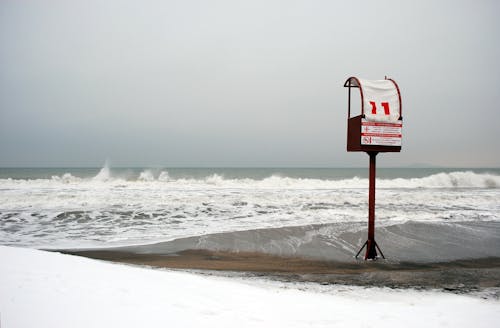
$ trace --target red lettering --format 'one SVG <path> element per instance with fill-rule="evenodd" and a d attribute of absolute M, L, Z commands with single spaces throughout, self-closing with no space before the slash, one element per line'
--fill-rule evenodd
<path fill-rule="evenodd" d="M 372 113 L 372 114 L 376 114 L 377 109 L 376 107 L 376 103 L 372 101 L 370 101 L 370 103 L 372 107 L 371 109 Z"/>
<path fill-rule="evenodd" d="M 383 106 L 385 115 L 390 115 L 389 103 L 387 102 L 382 102 L 381 105 Z"/>
<path fill-rule="evenodd" d="M 386 115 L 390 115 L 390 111 L 389 104 L 388 102 L 381 102 L 382 107 L 383 105 L 384 110 L 384 114 Z M 377 114 L 377 107 L 375 102 L 373 101 L 369 101 L 370 104 L 372 108 L 371 109 L 371 113 L 375 115 Z"/>

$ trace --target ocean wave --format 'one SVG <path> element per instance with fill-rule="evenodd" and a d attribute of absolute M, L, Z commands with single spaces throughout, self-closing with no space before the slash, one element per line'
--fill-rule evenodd
<path fill-rule="evenodd" d="M 51 177 L 51 181 L 56 182 L 67 184 L 70 183 L 74 183 L 82 181 L 82 179 L 74 176 L 73 175 L 69 173 L 66 173 L 61 176 L 59 176 L 55 175 Z M 13 180 L 8 180 L 11 181 Z"/>
<path fill-rule="evenodd" d="M 41 186 L 46 185 L 51 186 L 61 184 L 69 185 L 92 184 L 99 186 L 107 185 L 127 187 L 149 187 L 200 188 L 274 189 L 355 189 L 368 187 L 368 179 L 357 177 L 345 179 L 327 179 L 295 178 L 284 176 L 274 175 L 261 179 L 242 178 L 230 179 L 218 174 L 214 174 L 201 178 L 172 178 L 168 171 L 162 171 L 144 170 L 134 177 L 123 177 L 115 175 L 106 164 L 93 178 L 80 178 L 68 173 L 59 176 L 55 175 L 48 179 L 0 179 L 0 187 L 8 188 L 10 186 Z M 458 171 L 454 172 L 444 172 L 418 178 L 377 179 L 377 188 L 399 189 L 426 188 L 484 188 L 493 189 L 500 188 L 500 175 L 485 173 L 477 173 L 470 171 Z"/>
<path fill-rule="evenodd" d="M 179 178 L 178 173 L 151 169 L 140 171 L 113 170 L 108 167 L 85 178 L 66 173 L 48 178 L 26 180 L 0 179 L 0 242 L 14 245 L 43 247 L 61 245 L 76 247 L 145 243 L 223 232 L 336 223 L 350 227 L 360 223 L 365 227 L 368 208 L 368 180 L 356 177 L 345 179 L 305 179 L 274 175 L 261 179 L 240 178 L 232 179 L 215 174 L 199 178 Z M 496 222 L 500 221 L 499 188 L 499 177 L 490 173 L 459 172 L 440 173 L 421 178 L 378 179 L 377 187 L 377 225 L 404 222 L 410 220 L 418 222 Z"/>
<path fill-rule="evenodd" d="M 378 181 L 378 187 L 387 188 L 500 188 L 500 176 L 486 173 L 475 173 L 471 171 L 456 171 L 458 172 L 440 173 L 431 175 L 426 177 L 420 178 L 404 179 L 400 178 L 389 180 L 382 180 Z"/>
<path fill-rule="evenodd" d="M 92 178 L 93 181 L 97 181 L 104 182 L 111 180 L 111 171 L 107 162 L 106 162 L 97 175 Z"/>

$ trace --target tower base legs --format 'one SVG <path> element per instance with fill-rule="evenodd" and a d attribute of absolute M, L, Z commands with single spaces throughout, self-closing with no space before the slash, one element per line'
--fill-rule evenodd
<path fill-rule="evenodd" d="M 368 239 L 363 245 L 354 258 L 358 258 L 359 255 L 365 247 L 366 245 L 366 251 L 364 259 L 367 260 L 367 259 L 374 260 L 378 258 L 377 249 L 384 260 L 386 258 L 385 257 L 382 252 L 375 240 Z"/>

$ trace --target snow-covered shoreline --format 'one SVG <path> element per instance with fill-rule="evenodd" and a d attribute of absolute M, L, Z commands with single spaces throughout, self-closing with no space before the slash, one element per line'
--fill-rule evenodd
<path fill-rule="evenodd" d="M 447 325 L 457 327 L 494 327 L 500 321 L 500 302 L 468 296 L 429 291 L 397 290 L 374 288 L 363 289 L 347 288 L 337 293 L 319 293 L 309 289 L 287 288 L 271 283 L 257 284 L 226 278 L 202 276 L 190 273 L 156 270 L 102 262 L 79 257 L 28 249 L 0 246 L 0 315 L 1 327 L 194 327 L 198 326 L 211 327 L 322 327 L 343 326 L 358 327 L 363 326 L 404 327 L 435 327 Z"/>

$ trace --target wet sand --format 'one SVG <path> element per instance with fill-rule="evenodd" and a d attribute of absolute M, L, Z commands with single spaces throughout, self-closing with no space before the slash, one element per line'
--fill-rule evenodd
<path fill-rule="evenodd" d="M 461 292 L 467 292 L 490 287 L 497 287 L 500 295 L 500 222 L 473 222 L 453 223 L 405 222 L 378 227 L 377 233 L 378 243 L 388 260 L 365 261 L 353 258 L 366 238 L 365 224 L 339 223 L 263 229 L 218 233 L 182 238 L 156 243 L 100 249 L 61 250 L 61 252 L 102 260 L 162 268 L 189 270 L 202 270 L 207 273 L 221 275 L 259 276 L 284 281 L 313 282 L 324 284 L 338 284 L 403 288 L 435 288 Z"/>
<path fill-rule="evenodd" d="M 265 276 L 286 281 L 315 282 L 325 284 L 344 284 L 366 286 L 380 286 L 398 288 L 436 288 L 459 292 L 467 292 L 489 287 L 500 287 L 500 258 L 496 257 L 431 263 L 393 262 L 385 260 L 368 261 L 360 260 L 349 262 L 310 259 L 298 257 L 286 257 L 254 252 L 235 252 L 192 249 L 172 253 L 160 254 L 139 253 L 130 251 L 101 249 L 99 250 L 66 250 L 58 252 L 101 260 L 162 268 L 193 270 L 207 270 L 211 272 L 236 272 L 241 274 Z"/>

